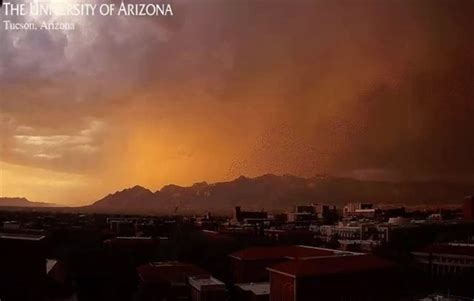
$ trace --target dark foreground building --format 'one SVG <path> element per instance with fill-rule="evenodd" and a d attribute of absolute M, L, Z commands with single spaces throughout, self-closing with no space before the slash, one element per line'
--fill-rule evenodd
<path fill-rule="evenodd" d="M 357 253 L 300 245 L 287 245 L 289 246 L 250 247 L 233 253 L 229 255 L 233 281 L 235 283 L 259 282 L 268 281 L 269 274 L 268 273 L 267 268 L 276 264 L 288 261 L 292 259 L 347 255 L 353 255 Z"/>
<path fill-rule="evenodd" d="M 40 235 L 18 234 L 0 234 L 0 300 L 4 301 L 13 300 L 46 300 L 48 283 L 45 236 Z"/>
<path fill-rule="evenodd" d="M 301 259 L 291 260 L 274 266 L 268 269 L 270 273 L 270 301 L 317 301 L 322 300 L 326 301 L 384 300 L 396 300 L 397 294 L 396 290 L 397 276 L 396 266 L 388 261 L 367 255 L 356 255 L 354 256 L 342 256 Z"/>
<path fill-rule="evenodd" d="M 137 269 L 139 280 L 139 292 L 136 300 L 145 301 L 159 301 L 164 300 L 169 301 L 190 300 L 192 292 L 191 287 L 189 284 L 189 278 L 197 276 L 203 278 L 212 276 L 208 272 L 195 265 L 181 262 L 171 261 L 167 262 L 153 262 L 138 267 Z"/>
<path fill-rule="evenodd" d="M 463 207 L 463 216 L 465 220 L 470 221 L 474 221 L 474 196 L 467 196 L 466 198 L 465 196 Z"/>

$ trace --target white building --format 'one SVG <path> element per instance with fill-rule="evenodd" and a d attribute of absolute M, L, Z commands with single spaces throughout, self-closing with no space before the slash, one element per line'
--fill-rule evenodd
<path fill-rule="evenodd" d="M 189 284 L 191 287 L 191 295 L 192 301 L 216 301 L 225 300 L 227 295 L 227 291 L 224 283 L 211 276 L 194 276 L 188 278 Z"/>

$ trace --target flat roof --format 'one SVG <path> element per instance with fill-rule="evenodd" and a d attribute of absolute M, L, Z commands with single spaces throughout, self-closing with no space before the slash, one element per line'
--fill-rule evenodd
<path fill-rule="evenodd" d="M 129 240 L 150 240 L 153 238 L 151 237 L 132 236 L 117 236 L 116 239 Z"/>
<path fill-rule="evenodd" d="M 356 255 L 357 253 L 316 247 L 301 245 L 287 245 L 285 246 L 270 246 L 250 247 L 230 254 L 229 257 L 241 260 L 261 260 L 284 259 L 308 258 L 326 256 L 333 256 L 343 254 L 351 254 Z"/>
<path fill-rule="evenodd" d="M 190 278 L 189 276 L 189 281 L 190 285 L 194 287 L 200 291 L 203 290 L 208 290 L 225 289 L 225 284 L 217 279 L 211 276 L 191 276 Z"/>
<path fill-rule="evenodd" d="M 146 246 L 153 246 L 158 244 L 160 240 L 151 238 L 152 237 L 137 237 L 133 236 L 135 237 L 118 237 L 107 239 L 104 242 L 105 245 L 116 247 L 119 246 L 125 247 Z"/>
<path fill-rule="evenodd" d="M 233 253 L 229 255 L 230 257 L 241 260 L 261 260 L 270 259 L 293 258 L 305 257 L 324 256 L 333 255 L 335 254 L 332 250 L 322 249 L 311 247 L 295 245 L 291 245 L 287 246 L 272 246 L 250 247 Z"/>
<path fill-rule="evenodd" d="M 234 285 L 242 290 L 251 292 L 255 295 L 269 295 L 270 293 L 270 283 L 268 282 L 261 282 L 257 283 L 239 283 Z"/>
<path fill-rule="evenodd" d="M 274 272 L 286 275 L 294 278 L 299 277 L 309 277 L 351 273 L 372 270 L 381 270 L 395 267 L 395 264 L 383 259 L 370 255 L 360 255 L 356 256 L 342 256 L 326 257 L 306 259 L 297 259 L 288 261 L 268 268 L 269 272 Z"/>
<path fill-rule="evenodd" d="M 0 239 L 22 240 L 33 241 L 39 241 L 45 238 L 45 236 L 43 235 L 28 234 L 16 233 L 15 234 L 11 233 L 0 233 Z"/>
<path fill-rule="evenodd" d="M 416 249 L 413 253 L 424 253 L 433 254 L 454 255 L 467 256 L 474 257 L 474 247 L 472 246 L 456 245 L 440 244 L 438 245 L 434 244 L 425 247 Z"/>
<path fill-rule="evenodd" d="M 144 283 L 169 282 L 174 283 L 185 283 L 188 279 L 188 277 L 194 276 L 209 275 L 209 273 L 203 269 L 195 265 L 181 262 L 173 261 L 166 262 L 153 262 L 138 267 L 137 271 L 140 278 Z"/>
<path fill-rule="evenodd" d="M 49 274 L 50 272 L 58 262 L 57 260 L 53 259 L 47 259 L 46 262 L 46 273 Z"/>

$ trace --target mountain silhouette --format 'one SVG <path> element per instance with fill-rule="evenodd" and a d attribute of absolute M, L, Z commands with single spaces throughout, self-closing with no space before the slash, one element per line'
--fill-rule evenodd
<path fill-rule="evenodd" d="M 148 208 L 156 208 L 158 200 L 157 196 L 151 191 L 143 187 L 137 185 L 131 188 L 129 188 L 110 194 L 94 203 L 92 207 L 99 210 L 103 209 L 108 210 L 106 209 L 126 210 L 135 211 Z"/>
<path fill-rule="evenodd" d="M 423 204 L 433 205 L 440 204 L 456 204 L 461 202 L 464 196 L 474 193 L 474 184 L 464 183 L 454 183 L 437 181 L 419 182 L 398 182 L 364 181 L 352 179 L 321 176 L 309 178 L 305 178 L 288 175 L 279 176 L 271 174 L 267 174 L 256 178 L 250 178 L 242 176 L 231 181 L 210 184 L 203 182 L 187 187 L 168 185 L 155 192 L 139 186 L 122 190 L 109 195 L 87 207 L 91 210 L 108 211 L 172 213 L 176 211 L 181 212 L 204 212 L 208 211 L 229 212 L 234 206 L 238 205 L 251 210 L 288 210 L 296 204 L 327 203 L 341 206 L 349 202 L 364 202 L 412 205 Z"/>
<path fill-rule="evenodd" d="M 0 197 L 0 207 L 46 207 L 53 206 L 55 205 L 50 203 L 36 202 L 32 202 L 25 198 L 15 197 Z"/>

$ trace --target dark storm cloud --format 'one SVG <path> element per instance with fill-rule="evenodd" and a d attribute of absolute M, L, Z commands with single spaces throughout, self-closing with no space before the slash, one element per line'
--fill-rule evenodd
<path fill-rule="evenodd" d="M 215 171 L 202 177 L 220 177 L 271 172 L 311 175 L 318 173 L 355 174 L 365 171 L 375 171 L 405 178 L 448 176 L 458 178 L 474 174 L 472 129 L 474 65 L 472 32 L 474 16 L 474 1 L 288 1 L 203 0 L 205 1 L 173 1 L 175 17 L 169 18 L 90 18 L 81 21 L 80 31 L 71 33 L 2 33 L 0 56 L 0 83 L 3 89 L 1 104 L 5 120 L 4 141 L 14 141 L 2 147 L 9 161 L 64 170 L 77 170 L 84 160 L 94 167 L 103 158 L 97 153 L 117 153 L 117 159 L 125 155 L 120 148 L 107 149 L 106 139 L 122 140 L 121 127 L 140 122 L 161 130 L 173 129 L 176 137 L 190 137 L 189 132 L 203 139 L 182 138 L 179 142 L 169 138 L 162 143 L 192 155 L 185 158 L 191 162 L 224 157 L 221 171 Z M 61 142 L 64 146 L 51 146 L 43 156 L 27 159 L 27 155 L 40 155 L 38 149 L 26 149 L 24 154 L 12 151 L 20 147 L 18 137 L 21 126 L 34 128 L 29 136 L 38 136 L 52 144 Z M 83 134 L 96 121 L 115 134 L 107 135 L 100 131 Z M 90 148 L 77 150 L 73 146 L 87 135 Z M 218 151 L 209 149 L 200 142 L 225 145 Z M 198 156 L 201 148 L 211 152 L 203 159 Z M 179 132 L 184 123 L 194 125 Z M 79 152 L 81 160 L 73 159 Z"/>

